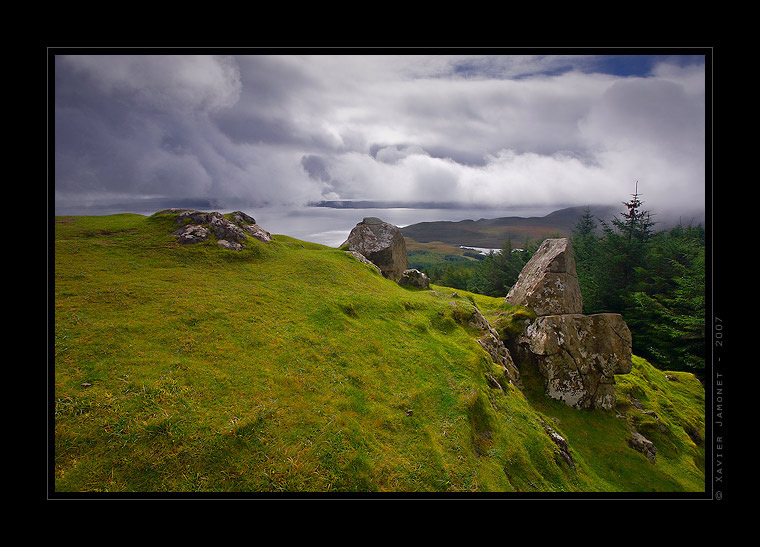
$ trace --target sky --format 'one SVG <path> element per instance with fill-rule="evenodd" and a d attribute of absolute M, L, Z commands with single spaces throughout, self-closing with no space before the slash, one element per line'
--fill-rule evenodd
<path fill-rule="evenodd" d="M 263 204 L 296 206 L 326 200 L 382 200 L 460 203 L 463 207 L 496 206 L 619 204 L 630 197 L 636 183 L 648 210 L 705 209 L 706 78 L 705 55 L 675 55 L 666 50 L 653 55 L 567 55 L 480 54 L 478 49 L 466 50 L 467 55 L 431 54 L 379 54 L 369 51 L 315 55 L 301 49 L 282 54 L 215 49 L 207 55 L 163 54 L 121 55 L 118 49 L 89 54 L 55 55 L 52 119 L 54 176 L 51 186 L 57 212 L 67 207 L 142 202 L 210 203 L 218 209 L 242 209 Z"/>

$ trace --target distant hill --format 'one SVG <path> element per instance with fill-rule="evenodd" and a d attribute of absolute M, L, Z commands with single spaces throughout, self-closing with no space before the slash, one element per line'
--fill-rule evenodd
<path fill-rule="evenodd" d="M 574 229 L 579 219 L 585 212 L 585 205 L 557 210 L 543 217 L 505 217 L 489 219 L 455 221 L 438 221 L 417 223 L 402 228 L 402 232 L 405 237 L 420 243 L 441 242 L 453 245 L 466 245 L 487 248 L 498 248 L 510 237 L 515 245 L 528 240 L 540 239 L 558 234 L 569 236 Z M 593 216 L 608 221 L 619 212 L 620 207 L 610 206 L 590 206 L 590 211 Z"/>

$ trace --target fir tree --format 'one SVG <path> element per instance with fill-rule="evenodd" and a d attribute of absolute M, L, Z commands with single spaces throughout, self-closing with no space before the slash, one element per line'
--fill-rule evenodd
<path fill-rule="evenodd" d="M 628 211 L 621 213 L 622 219 L 615 217 L 612 221 L 613 225 L 624 235 L 629 244 L 636 242 L 643 244 L 647 242 L 651 236 L 652 232 L 652 227 L 655 223 L 651 219 L 651 215 L 649 211 L 641 211 L 640 208 L 643 202 L 639 199 L 638 188 L 638 181 L 636 181 L 635 190 L 631 200 L 622 204 L 627 207 Z"/>

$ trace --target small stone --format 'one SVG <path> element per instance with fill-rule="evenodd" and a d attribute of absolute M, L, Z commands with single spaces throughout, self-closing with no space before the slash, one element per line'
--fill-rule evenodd
<path fill-rule="evenodd" d="M 240 243 L 232 241 L 228 241 L 220 238 L 217 242 L 220 247 L 230 250 L 241 251 L 245 246 Z"/>
<path fill-rule="evenodd" d="M 655 463 L 657 450 L 652 442 L 633 429 L 631 429 L 631 436 L 628 440 L 628 443 L 631 448 L 640 452 L 653 464 Z"/>
<path fill-rule="evenodd" d="M 398 281 L 399 285 L 406 286 L 411 286 L 423 289 L 429 289 L 430 281 L 429 277 L 424 273 L 416 269 L 406 269 L 403 273 L 401 279 Z"/>

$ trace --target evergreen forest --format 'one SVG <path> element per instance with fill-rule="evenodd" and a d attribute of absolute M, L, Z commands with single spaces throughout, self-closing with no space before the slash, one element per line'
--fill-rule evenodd
<path fill-rule="evenodd" d="M 633 351 L 661 369 L 689 371 L 703 378 L 705 365 L 706 270 L 705 253 L 705 229 L 700 225 L 695 226 L 679 224 L 669 229 L 656 230 L 655 214 L 645 209 L 638 193 L 634 193 L 622 212 L 609 220 L 592 217 L 588 207 L 579 219 L 571 236 L 585 314 L 604 313 L 620 313 L 633 333 Z M 505 296 L 543 240 L 525 241 L 517 248 L 511 239 L 505 241 L 499 252 L 491 252 L 477 261 L 461 259 L 431 264 L 421 264 L 410 256 L 410 267 L 419 267 L 429 275 L 434 283 L 494 297 Z"/>

